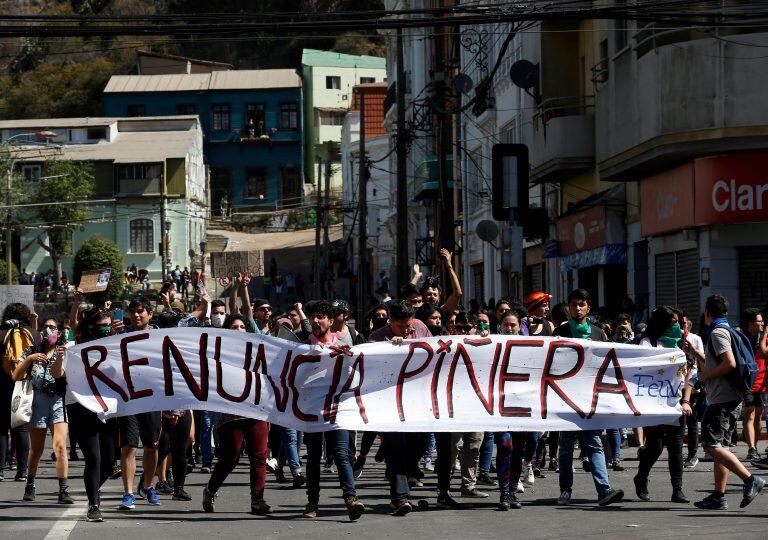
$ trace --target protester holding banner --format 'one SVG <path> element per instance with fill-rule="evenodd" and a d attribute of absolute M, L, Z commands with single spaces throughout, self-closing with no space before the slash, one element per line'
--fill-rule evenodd
<path fill-rule="evenodd" d="M 64 356 L 62 350 L 56 355 L 56 347 L 59 336 L 59 330 L 56 319 L 44 319 L 36 350 L 26 350 L 13 373 L 13 380 L 18 381 L 30 379 L 33 391 L 32 414 L 29 423 L 30 446 L 27 481 L 22 500 L 33 502 L 36 498 L 35 480 L 49 429 L 53 438 L 53 449 L 56 460 L 56 474 L 59 486 L 58 497 L 58 504 L 73 504 L 73 500 L 69 493 L 67 447 L 68 427 L 64 404 L 64 397 L 66 390 L 66 380 L 62 366 Z"/>
<path fill-rule="evenodd" d="M 237 465 L 244 448 L 248 455 L 250 466 L 251 513 L 258 515 L 267 515 L 273 513 L 273 508 L 264 500 L 264 490 L 266 479 L 266 467 L 269 424 L 263 421 L 241 417 L 233 414 L 219 413 L 215 416 L 220 443 L 218 460 L 215 465 L 207 485 L 204 489 L 202 506 L 205 512 L 216 512 L 215 501 L 219 490 L 229 475 Z M 237 313 L 230 313 L 224 323 L 224 328 L 240 332 L 252 332 L 252 321 Z"/>
<path fill-rule="evenodd" d="M 306 433 L 303 438 L 307 448 L 307 491 L 308 501 L 302 515 L 306 518 L 317 518 L 320 489 L 320 465 L 322 457 L 324 440 L 337 468 L 339 481 L 350 521 L 356 521 L 365 511 L 365 507 L 357 498 L 353 472 L 349 457 L 349 432 L 343 428 L 319 433 Z M 313 331 L 306 342 L 321 347 L 341 347 L 337 333 L 331 330 L 338 309 L 329 302 L 320 300 L 307 303 L 306 308 Z"/>
<path fill-rule="evenodd" d="M 576 289 L 569 294 L 567 299 L 570 318 L 567 323 L 555 328 L 553 334 L 557 336 L 598 341 L 609 341 L 604 331 L 590 324 L 588 319 L 591 298 L 589 292 L 583 289 Z M 598 496 L 598 505 L 604 506 L 621 501 L 624 495 L 623 490 L 615 490 L 611 488 L 601 439 L 601 430 L 587 429 L 582 431 L 586 456 L 589 461 L 591 471 Z M 558 455 L 560 488 L 561 492 L 558 501 L 558 505 L 570 505 L 573 481 L 573 454 L 577 431 L 561 431 L 559 441 L 559 451 Z"/>
<path fill-rule="evenodd" d="M 644 428 L 646 443 L 639 455 L 639 462 L 638 472 L 634 479 L 637 496 L 644 501 L 649 501 L 648 480 L 651 469 L 661 455 L 664 445 L 668 453 L 668 462 L 672 491 L 671 502 L 685 504 L 690 502 L 683 492 L 683 441 L 685 428 L 684 417 L 692 414 L 690 402 L 692 388 L 689 382 L 696 369 L 694 365 L 687 365 L 684 389 L 681 401 L 683 417 L 675 425 L 666 425 L 648 426 Z M 641 346 L 664 348 L 679 348 L 683 335 L 681 327 L 682 314 L 668 306 L 659 306 L 651 314 L 640 341 Z"/>

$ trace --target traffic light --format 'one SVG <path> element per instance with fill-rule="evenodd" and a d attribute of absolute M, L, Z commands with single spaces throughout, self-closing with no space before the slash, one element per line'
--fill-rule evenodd
<path fill-rule="evenodd" d="M 492 147 L 492 215 L 494 219 L 501 221 L 507 221 L 522 225 L 528 212 L 529 194 L 529 163 L 527 146 L 522 144 L 497 144 Z"/>

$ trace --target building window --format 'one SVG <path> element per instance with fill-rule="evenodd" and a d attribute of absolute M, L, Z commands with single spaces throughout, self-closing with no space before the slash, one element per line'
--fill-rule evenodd
<path fill-rule="evenodd" d="M 136 104 L 132 105 L 127 105 L 127 116 L 132 117 L 139 117 L 146 116 L 146 106 L 143 104 Z"/>
<path fill-rule="evenodd" d="M 246 125 L 244 126 L 247 131 L 249 137 L 253 138 L 262 136 L 266 134 L 265 119 L 265 109 L 263 103 L 248 103 L 246 106 Z"/>
<path fill-rule="evenodd" d="M 197 113 L 195 104 L 178 104 L 176 107 L 177 115 L 194 115 Z"/>
<path fill-rule="evenodd" d="M 212 105 L 212 129 L 215 131 L 230 131 L 230 108 L 229 104 Z"/>
<path fill-rule="evenodd" d="M 325 112 L 321 114 L 320 119 L 321 125 L 338 126 L 342 126 L 344 122 L 345 117 L 345 113 L 339 112 Z"/>
<path fill-rule="evenodd" d="M 249 168 L 246 172 L 246 190 L 245 197 L 248 199 L 253 199 L 266 200 L 268 193 L 268 180 L 266 168 Z"/>
<path fill-rule="evenodd" d="M 341 86 L 341 80 L 340 76 L 326 76 L 326 89 L 340 90 Z"/>
<path fill-rule="evenodd" d="M 35 186 L 39 185 L 42 174 L 42 166 L 35 164 L 26 164 L 22 165 L 21 169 L 23 180 L 24 186 Z"/>
<path fill-rule="evenodd" d="M 91 128 L 87 128 L 86 136 L 88 140 L 99 140 L 107 138 L 107 129 L 104 127 L 95 127 Z"/>
<path fill-rule="evenodd" d="M 117 166 L 118 193 L 122 195 L 134 195 L 157 194 L 161 192 L 161 183 L 163 170 L 161 164 L 126 164 Z"/>
<path fill-rule="evenodd" d="M 154 229 L 152 219 L 134 219 L 130 221 L 130 252 L 135 253 L 150 253 L 154 252 Z"/>
<path fill-rule="evenodd" d="M 376 83 L 375 78 L 375 77 L 360 77 L 360 84 Z"/>
<path fill-rule="evenodd" d="M 298 129 L 298 103 L 294 102 L 284 103 L 280 104 L 280 129 Z"/>

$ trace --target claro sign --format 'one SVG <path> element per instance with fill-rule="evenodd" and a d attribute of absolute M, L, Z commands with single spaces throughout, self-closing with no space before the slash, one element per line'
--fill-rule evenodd
<path fill-rule="evenodd" d="M 643 235 L 650 236 L 689 227 L 768 221 L 768 153 L 740 153 L 702 158 L 641 181 L 641 223 Z"/>

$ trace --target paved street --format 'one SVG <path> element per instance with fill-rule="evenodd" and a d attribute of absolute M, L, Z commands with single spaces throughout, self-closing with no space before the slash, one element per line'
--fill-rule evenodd
<path fill-rule="evenodd" d="M 267 485 L 267 500 L 278 507 L 274 515 L 266 518 L 250 515 L 247 469 L 241 464 L 220 493 L 217 514 L 203 514 L 200 499 L 206 476 L 194 472 L 188 482 L 188 490 L 196 499 L 188 503 L 173 501 L 167 496 L 160 508 L 137 502 L 137 509 L 129 514 L 116 511 L 121 494 L 119 481 L 109 481 L 104 490 L 103 501 L 104 523 L 89 523 L 84 520 L 85 495 L 80 477 L 82 461 L 73 464 L 71 484 L 77 503 L 73 508 L 56 505 L 54 469 L 49 459 L 44 461 L 38 480 L 38 500 L 34 503 L 21 503 L 23 484 L 7 480 L 0 484 L 0 518 L 3 538 L 26 539 L 57 539 L 178 538 L 304 538 L 395 538 L 499 538 L 512 536 L 526 538 L 581 538 L 592 535 L 628 538 L 718 538 L 738 536 L 742 538 L 766 538 L 768 496 L 763 495 L 745 511 L 738 509 L 740 486 L 733 480 L 729 501 L 732 509 L 724 512 L 698 511 L 691 505 L 673 505 L 667 502 L 670 492 L 665 461 L 651 477 L 652 502 L 638 502 L 631 486 L 636 467 L 635 448 L 625 450 L 627 471 L 611 474 L 612 484 L 627 491 L 627 501 L 614 507 L 599 509 L 594 502 L 595 494 L 590 475 L 579 470 L 576 474 L 573 506 L 556 507 L 557 479 L 551 473 L 521 495 L 524 509 L 504 513 L 496 510 L 497 492 L 483 502 L 468 503 L 464 511 L 430 510 L 415 512 L 403 518 L 389 517 L 387 493 L 380 463 L 367 468 L 359 483 L 359 492 L 369 511 L 357 524 L 348 522 L 334 475 L 324 475 L 320 518 L 307 521 L 299 517 L 305 501 L 303 491 L 269 481 Z M 712 483 L 712 462 L 702 462 L 694 471 L 686 470 L 685 491 L 692 500 L 699 499 Z M 413 499 L 425 498 L 433 505 L 435 477 L 430 473 L 424 488 L 416 490 Z M 747 451 L 742 444 L 737 450 L 742 458 Z"/>

